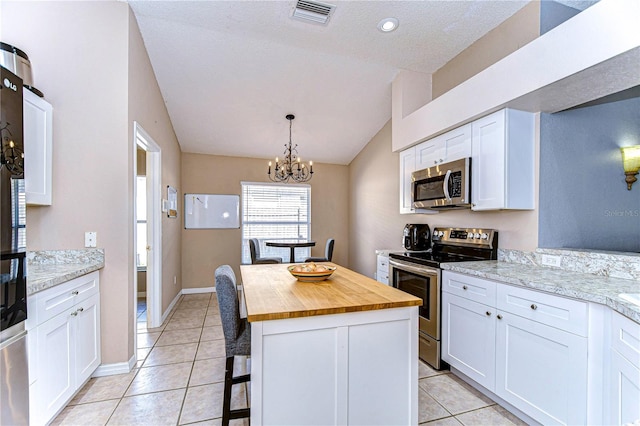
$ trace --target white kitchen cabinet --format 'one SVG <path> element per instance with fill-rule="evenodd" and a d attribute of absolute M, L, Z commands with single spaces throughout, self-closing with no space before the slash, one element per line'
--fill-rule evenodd
<path fill-rule="evenodd" d="M 535 153 L 534 114 L 510 109 L 504 109 L 472 122 L 472 148 L 471 152 L 472 164 L 472 210 L 523 209 L 534 209 L 534 179 Z"/>
<path fill-rule="evenodd" d="M 377 281 L 390 286 L 389 277 L 389 257 L 384 255 L 377 255 L 377 266 L 376 277 Z"/>
<path fill-rule="evenodd" d="M 99 276 L 97 271 L 35 294 L 29 297 L 27 328 L 36 346 L 29 354 L 30 394 L 30 424 L 45 424 L 55 416 L 86 381 L 100 364 L 100 309 Z"/>
<path fill-rule="evenodd" d="M 412 178 L 412 174 L 415 170 L 415 148 L 410 148 L 399 153 L 400 167 L 399 183 L 400 185 L 399 191 L 400 197 L 400 214 L 406 214 L 415 213 L 412 201 L 411 192 Z"/>
<path fill-rule="evenodd" d="M 447 271 L 443 271 L 443 359 L 456 369 L 532 418 L 544 424 L 585 424 L 587 420 L 587 303 Z"/>
<path fill-rule="evenodd" d="M 416 164 L 415 169 L 420 170 L 444 163 L 472 156 L 471 155 L 471 143 L 472 133 L 471 124 L 467 124 L 417 145 L 415 148 L 415 158 Z"/>
<path fill-rule="evenodd" d="M 496 335 L 495 308 L 463 298 L 447 292 L 443 292 L 442 297 L 443 316 L 442 321 L 442 359 L 490 391 L 494 391 L 496 364 L 495 360 L 496 344 Z"/>
<path fill-rule="evenodd" d="M 400 163 L 399 172 L 399 184 L 400 206 L 400 214 L 408 214 L 419 213 L 434 214 L 439 212 L 425 209 L 415 209 L 413 206 L 411 193 L 412 187 L 412 174 L 416 169 L 415 155 L 416 147 L 412 147 L 399 153 L 399 159 Z"/>
<path fill-rule="evenodd" d="M 543 424 L 587 424 L 587 339 L 580 336 L 499 310 L 497 315 L 496 358 L 496 374 L 495 393 L 509 403 Z"/>
<path fill-rule="evenodd" d="M 25 171 L 25 182 L 26 204 L 31 205 L 52 205 L 52 143 L 53 139 L 52 124 L 52 105 L 25 88 L 23 92 Z"/>
<path fill-rule="evenodd" d="M 640 420 L 640 325 L 614 312 L 612 318 L 612 338 L 610 354 L 611 358 L 609 373 L 610 378 L 609 393 L 609 423 L 614 425 L 631 424 Z"/>

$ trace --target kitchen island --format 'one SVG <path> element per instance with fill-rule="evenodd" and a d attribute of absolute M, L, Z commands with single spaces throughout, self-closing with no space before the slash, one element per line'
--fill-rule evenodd
<path fill-rule="evenodd" d="M 287 270 L 287 264 L 255 265 L 241 265 L 242 282 L 247 317 L 251 325 L 251 424 L 323 424 L 418 424 L 418 307 L 420 299 L 337 265 L 326 263 L 338 268 L 328 280 L 317 283 L 298 282 Z"/>

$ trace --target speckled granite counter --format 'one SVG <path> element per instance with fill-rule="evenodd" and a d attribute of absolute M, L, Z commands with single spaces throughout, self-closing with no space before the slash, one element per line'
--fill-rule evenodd
<path fill-rule="evenodd" d="M 55 286 L 75 278 L 100 269 L 104 267 L 104 249 L 83 249 L 81 250 L 70 250 L 27 252 L 27 294 L 28 296 Z"/>
<path fill-rule="evenodd" d="M 620 293 L 640 293 L 640 281 L 629 279 L 575 272 L 526 264 L 514 263 L 499 261 L 476 261 L 474 262 L 465 262 L 442 264 L 442 269 L 480 277 L 504 283 L 516 285 L 590 302 L 596 302 L 607 306 L 636 322 L 640 323 L 640 306 L 635 305 L 619 297 Z"/>

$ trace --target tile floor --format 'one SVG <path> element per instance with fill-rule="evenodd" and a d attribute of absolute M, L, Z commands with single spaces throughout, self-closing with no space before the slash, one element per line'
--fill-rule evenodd
<path fill-rule="evenodd" d="M 51 424 L 55 425 L 184 425 L 189 424 L 220 425 L 224 371 L 224 343 L 217 302 L 215 294 L 183 295 L 162 326 L 147 330 L 144 301 L 138 305 L 138 361 L 131 373 L 91 379 Z M 435 371 L 425 363 L 419 362 L 419 423 L 427 425 L 523 425 L 524 423 L 447 371 Z M 239 408 L 247 405 L 247 392 L 243 385 L 235 385 L 232 408 Z M 234 420 L 233 425 L 248 424 L 247 420 Z M 241 369 L 243 363 L 240 359 L 235 368 Z"/>

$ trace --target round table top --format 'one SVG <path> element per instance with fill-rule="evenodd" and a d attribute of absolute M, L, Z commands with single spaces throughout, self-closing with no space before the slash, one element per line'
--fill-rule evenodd
<path fill-rule="evenodd" d="M 303 242 L 265 242 L 266 246 L 277 247 L 312 247 L 316 245 L 315 241 L 305 241 Z"/>

